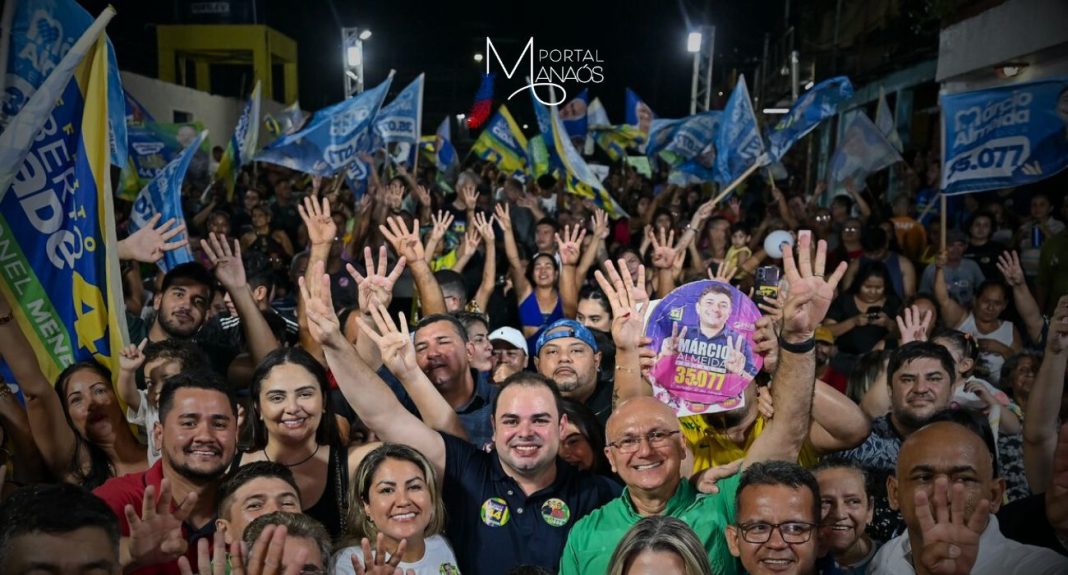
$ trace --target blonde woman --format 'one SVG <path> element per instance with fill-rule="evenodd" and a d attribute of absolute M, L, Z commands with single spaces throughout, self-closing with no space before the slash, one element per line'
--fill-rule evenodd
<path fill-rule="evenodd" d="M 691 528 L 679 519 L 666 516 L 650 516 L 642 519 L 629 529 L 614 551 L 610 561 L 607 574 L 614 575 L 711 575 L 712 571 L 706 551 Z"/>
<path fill-rule="evenodd" d="M 335 574 L 361 574 L 389 566 L 407 575 L 434 575 L 458 573 L 456 558 L 448 541 L 441 535 L 445 522 L 445 512 L 435 471 L 427 459 L 418 451 L 405 445 L 386 443 L 368 453 L 358 468 L 350 491 L 349 528 L 341 550 L 335 556 Z"/>

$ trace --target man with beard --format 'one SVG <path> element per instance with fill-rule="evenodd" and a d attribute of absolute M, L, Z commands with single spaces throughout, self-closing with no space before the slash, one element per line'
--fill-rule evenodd
<path fill-rule="evenodd" d="M 602 357 L 592 332 L 585 326 L 571 319 L 562 319 L 553 323 L 542 332 L 536 342 L 534 363 L 539 373 L 553 380 L 563 397 L 583 403 L 593 411 L 601 425 L 605 425 L 612 410 L 612 383 L 598 380 L 598 372 Z"/>
<path fill-rule="evenodd" d="M 131 342 L 139 342 L 147 337 L 152 342 L 172 338 L 188 340 L 194 336 L 206 320 L 207 312 L 214 295 L 214 282 L 209 272 L 196 261 L 175 266 L 164 277 L 161 290 L 154 296 L 153 303 L 156 313 L 151 325 L 147 325 L 143 320 L 127 313 L 127 322 Z"/>
<path fill-rule="evenodd" d="M 1004 479 L 998 478 L 994 437 L 984 417 L 964 411 L 952 410 L 936 414 L 927 425 L 910 434 L 901 446 L 895 474 L 889 478 L 887 487 L 892 507 L 900 510 L 908 531 L 887 542 L 876 555 L 869 567 L 869 572 L 875 574 L 944 573 L 968 573 L 976 575 L 1043 574 L 1059 574 L 1068 572 L 1068 559 L 1049 549 L 1019 543 L 1003 536 L 994 513 L 1000 507 L 1005 489 Z M 1051 485 L 1051 493 L 1063 492 L 1063 486 Z"/>
<path fill-rule="evenodd" d="M 93 492 L 108 505 L 119 520 L 121 534 L 120 559 L 125 573 L 175 575 L 179 573 L 177 558 L 184 555 L 194 564 L 197 559 L 197 540 L 205 537 L 212 538 L 216 528 L 217 490 L 235 454 L 237 445 L 237 403 L 225 382 L 212 372 L 186 372 L 170 377 L 158 398 L 160 419 L 152 431 L 162 452 L 162 459 L 146 471 L 111 479 Z"/>
<path fill-rule="evenodd" d="M 886 479 L 894 473 L 903 441 L 916 430 L 924 426 L 933 415 L 948 407 L 956 373 L 954 361 L 946 348 L 932 342 L 913 341 L 902 346 L 891 353 L 887 369 L 891 406 L 890 413 L 872 421 L 871 434 L 857 447 L 841 454 L 845 458 L 857 462 L 867 471 L 871 480 L 875 502 L 874 520 L 868 527 L 869 534 L 875 539 L 886 541 L 893 537 L 903 526 L 900 514 L 890 507 L 886 491 Z"/>

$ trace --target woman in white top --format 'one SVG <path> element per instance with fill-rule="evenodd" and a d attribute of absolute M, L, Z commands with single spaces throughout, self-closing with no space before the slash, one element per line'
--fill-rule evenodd
<path fill-rule="evenodd" d="M 458 574 L 457 561 L 449 543 L 441 534 L 445 523 L 444 508 L 435 471 L 426 458 L 414 448 L 398 444 L 384 444 L 366 455 L 356 472 L 351 488 L 348 528 L 342 549 L 335 554 L 334 567 L 336 574 L 362 574 L 375 566 L 388 564 L 400 569 L 405 575 L 423 575 Z"/>
<path fill-rule="evenodd" d="M 973 305 L 970 311 L 950 297 L 941 270 L 936 272 L 935 293 L 946 326 L 951 326 L 974 337 L 980 350 L 980 356 L 989 369 L 990 384 L 998 385 L 1001 367 L 1006 359 L 1023 348 L 1023 337 L 1013 323 L 999 318 L 1009 303 L 1010 293 L 1009 288 L 1001 281 L 987 280 L 980 285 Z"/>

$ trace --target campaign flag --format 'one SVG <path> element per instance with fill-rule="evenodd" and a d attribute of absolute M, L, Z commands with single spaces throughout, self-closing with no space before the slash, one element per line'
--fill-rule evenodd
<path fill-rule="evenodd" d="M 133 205 L 128 226 L 131 233 L 147 226 L 150 219 L 157 213 L 161 215 L 159 223 L 174 219 L 178 225 L 184 223 L 181 191 L 184 178 L 194 156 L 208 134 L 206 130 L 200 133 L 194 143 L 186 148 L 173 160 L 146 186 L 140 191 Z M 164 274 L 177 265 L 193 261 L 191 250 L 188 246 L 167 252 L 158 264 Z M 187 235 L 184 231 L 173 239 L 178 242 Z"/>
<path fill-rule="evenodd" d="M 495 163 L 499 169 L 509 175 L 524 178 L 528 166 L 527 149 L 528 142 L 505 105 L 502 104 L 495 115 L 489 119 L 481 133 L 472 146 L 471 152 L 480 158 Z"/>
<path fill-rule="evenodd" d="M 722 113 L 721 124 L 716 142 L 717 153 L 715 161 L 715 181 L 723 185 L 727 185 L 739 177 L 756 162 L 766 163 L 767 158 L 763 139 L 759 130 L 745 80 L 743 74 L 739 79 Z"/>
<path fill-rule="evenodd" d="M 710 145 L 714 148 L 714 142 L 719 130 L 722 115 L 722 111 L 708 111 L 677 120 L 653 120 L 645 153 L 651 158 L 662 152 L 668 154 L 679 162 L 690 160 L 707 150 Z"/>
<path fill-rule="evenodd" d="M 200 122 L 178 123 L 162 123 L 147 121 L 139 123 L 131 123 L 127 124 L 128 136 L 128 166 L 122 170 L 119 196 L 133 201 L 142 188 L 158 175 L 160 171 L 192 143 L 204 128 Z M 191 181 L 195 179 L 199 182 L 210 176 L 210 145 L 205 141 L 200 144 L 199 152 L 191 165 L 188 176 Z"/>
<path fill-rule="evenodd" d="M 711 126 L 702 133 L 702 137 L 696 141 L 698 145 L 703 145 L 694 156 L 673 166 L 669 174 L 669 182 L 681 185 L 688 185 L 714 181 L 717 152 L 716 144 L 722 119 L 722 112 L 717 111 L 704 113 L 709 114 L 712 121 Z"/>
<path fill-rule="evenodd" d="M 900 153 L 903 148 L 903 144 L 897 131 L 894 118 L 889 108 L 885 95 L 884 89 L 880 86 L 880 93 L 876 111 L 875 121 L 875 125 L 891 145 Z"/>
<path fill-rule="evenodd" d="M 295 170 L 321 176 L 330 176 L 345 168 L 355 160 L 360 152 L 369 151 L 372 138 L 372 126 L 393 77 L 392 71 L 387 79 L 377 86 L 358 95 L 316 112 L 302 129 L 292 134 L 286 135 L 265 146 L 254 159 L 283 166 Z"/>
<path fill-rule="evenodd" d="M 852 115 L 841 140 L 830 161 L 829 169 L 830 189 L 834 191 L 847 191 L 850 187 L 858 190 L 864 188 L 864 181 L 870 174 L 903 160 L 897 151 L 865 113 L 859 111 Z"/>
<path fill-rule="evenodd" d="M 563 163 L 560 158 L 553 141 L 553 129 L 551 115 L 548 108 L 537 99 L 532 91 L 531 100 L 538 126 L 539 133 L 530 140 L 528 154 L 535 178 L 548 174 L 557 174 L 563 170 Z"/>
<path fill-rule="evenodd" d="M 434 162 L 436 167 L 439 172 L 445 172 L 450 168 L 458 163 L 458 158 L 454 147 L 451 142 L 451 132 L 449 118 L 446 116 L 437 129 L 434 137 L 435 141 L 435 147 Z"/>
<path fill-rule="evenodd" d="M 626 89 L 625 123 L 629 125 L 638 126 L 641 131 L 647 135 L 651 126 L 651 122 L 656 118 L 655 114 L 647 104 L 631 89 Z"/>
<path fill-rule="evenodd" d="M 124 90 L 124 103 L 126 116 L 125 120 L 127 125 L 132 124 L 143 124 L 147 122 L 155 122 L 154 118 L 141 103 L 128 92 Z"/>
<path fill-rule="evenodd" d="M 108 6 L 67 51 L 0 136 L 0 289 L 13 308 L 13 315 L 30 344 L 47 380 L 54 381 L 61 370 L 77 361 L 94 360 L 118 373 L 117 353 L 125 338 L 124 308 L 115 245 L 115 226 L 109 178 L 110 138 L 108 124 L 110 58 L 102 31 L 115 12 Z"/>
<path fill-rule="evenodd" d="M 575 98 L 570 101 L 560 110 L 560 114 L 565 130 L 572 140 L 577 146 L 581 146 L 587 136 L 588 130 L 588 108 L 589 104 L 588 89 L 583 89 Z"/>
<path fill-rule="evenodd" d="M 567 134 L 561 121 L 558 108 L 554 106 L 551 110 L 551 117 L 550 134 L 552 138 L 554 148 L 562 163 L 563 170 L 566 174 L 565 187 L 570 193 L 593 200 L 595 204 L 605 210 L 611 218 L 627 217 L 626 213 L 604 187 L 601 181 L 589 167 L 575 148 Z"/>
<path fill-rule="evenodd" d="M 821 82 L 800 96 L 785 116 L 774 126 L 769 135 L 769 154 L 773 160 L 780 160 L 793 144 L 810 132 L 824 119 L 837 113 L 839 105 L 853 97 L 854 90 L 847 77 L 839 76 Z"/>
<path fill-rule="evenodd" d="M 294 133 L 302 127 L 308 115 L 300 109 L 299 100 L 283 109 L 276 120 L 271 114 L 266 114 L 264 120 L 264 125 L 267 129 L 269 134 L 274 138 Z"/>
<path fill-rule="evenodd" d="M 260 111 L 261 99 L 260 82 L 257 81 L 249 99 L 243 109 L 231 138 L 216 171 L 216 177 L 224 182 L 226 186 L 228 200 L 233 200 L 234 190 L 240 168 L 251 161 L 257 145 L 259 136 Z M 186 167 L 182 169 L 182 178 L 188 166 L 188 161 Z M 197 144 L 197 148 L 203 139 L 203 133 Z M 164 171 L 171 168 L 169 164 Z M 191 158 L 193 154 L 187 154 Z"/>
<path fill-rule="evenodd" d="M 971 92 L 941 96 L 943 119 L 943 148 L 942 187 L 944 194 L 950 195 L 1021 186 L 1047 178 L 1063 170 L 1068 163 L 1068 76 Z"/>
<path fill-rule="evenodd" d="M 15 4 L 11 27 L 0 41 L 8 42 L 7 36 L 10 31 L 10 41 L 7 66 L 7 77 L 4 82 L 4 93 L 0 101 L 0 128 L 4 128 L 26 103 L 58 63 L 68 48 L 94 23 L 94 18 L 74 0 L 19 0 Z M 111 42 L 107 39 L 107 53 L 109 61 L 108 91 L 109 103 L 109 150 L 112 164 L 121 167 L 127 164 L 124 94 L 114 51 Z"/>
<path fill-rule="evenodd" d="M 587 125 L 588 129 L 606 128 L 611 125 L 605 109 L 599 98 L 594 98 L 589 104 L 587 110 Z"/>
<path fill-rule="evenodd" d="M 374 128 L 375 134 L 383 144 L 399 144 L 404 157 L 401 162 L 409 167 L 413 167 L 421 130 L 424 74 L 420 74 L 388 104 L 381 107 L 375 119 Z"/>

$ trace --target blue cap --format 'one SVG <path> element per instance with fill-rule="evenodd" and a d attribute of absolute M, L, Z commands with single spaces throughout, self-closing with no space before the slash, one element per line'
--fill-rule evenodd
<path fill-rule="evenodd" d="M 593 334 L 587 327 L 572 319 L 561 319 L 554 322 L 544 329 L 536 340 L 535 347 L 535 355 L 539 354 L 542 347 L 547 343 L 554 340 L 568 337 L 578 339 L 590 346 L 595 354 L 599 349 Z"/>

